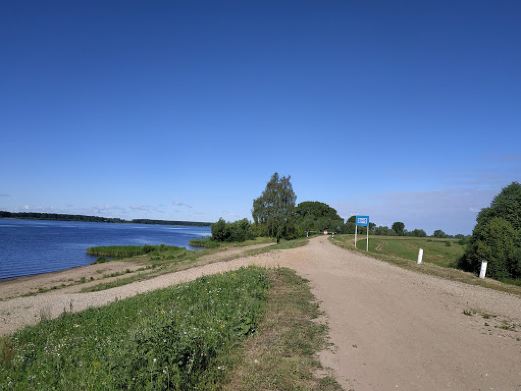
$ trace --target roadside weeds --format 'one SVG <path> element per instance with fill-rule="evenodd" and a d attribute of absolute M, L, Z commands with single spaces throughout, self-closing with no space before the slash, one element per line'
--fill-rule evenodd
<path fill-rule="evenodd" d="M 319 352 L 330 347 L 328 339 L 328 327 L 323 321 L 317 321 L 321 314 L 317 303 L 310 290 L 308 281 L 296 275 L 295 271 L 285 268 L 269 271 L 271 284 L 265 315 L 257 331 L 234 356 L 235 366 L 228 378 L 228 383 L 222 388 L 226 391 L 255 390 L 271 391 L 282 390 L 338 391 L 342 389 L 329 370 L 322 367 L 318 357 Z"/>

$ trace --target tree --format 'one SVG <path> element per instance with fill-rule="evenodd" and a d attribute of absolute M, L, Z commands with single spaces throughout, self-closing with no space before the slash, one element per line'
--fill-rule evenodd
<path fill-rule="evenodd" d="M 336 210 L 325 203 L 314 201 L 306 201 L 299 204 L 295 209 L 295 222 L 299 231 L 303 233 L 307 231 L 322 231 L 326 229 L 338 232 L 343 232 L 344 225 L 343 220 L 338 214 Z"/>
<path fill-rule="evenodd" d="M 478 215 L 477 220 L 477 225 L 485 224 L 493 218 L 496 217 L 501 217 L 508 221 L 516 231 L 521 230 L 521 184 L 517 182 L 514 182 L 502 189 L 502 190 L 493 200 L 490 207 L 482 209 Z"/>
<path fill-rule="evenodd" d="M 396 232 L 390 228 L 386 226 L 380 226 L 376 227 L 374 232 L 376 236 L 377 235 L 394 236 L 396 235 Z"/>
<path fill-rule="evenodd" d="M 414 229 L 408 233 L 409 236 L 420 237 L 425 237 L 427 236 L 426 232 L 422 229 Z"/>
<path fill-rule="evenodd" d="M 254 238 L 255 236 L 250 223 L 247 219 L 238 220 L 234 222 L 226 222 L 221 217 L 216 223 L 212 224 L 211 228 L 212 232 L 212 240 L 218 241 L 239 242 Z"/>
<path fill-rule="evenodd" d="M 492 278 L 500 279 L 521 277 L 519 259 L 516 259 L 517 255 L 516 243 L 518 240 L 518 236 L 512 225 L 506 220 L 500 217 L 494 217 L 489 221 L 476 227 L 473 233 L 473 238 L 468 251 L 467 256 L 460 265 L 465 269 L 476 273 L 479 271 L 482 260 L 488 260 L 487 275 Z"/>
<path fill-rule="evenodd" d="M 466 270 L 477 273 L 482 260 L 487 260 L 489 264 L 487 268 L 487 275 L 493 278 L 521 278 L 521 183 L 514 182 L 504 188 L 493 200 L 490 207 L 482 209 L 478 215 L 477 222 L 464 255 L 459 262 L 459 266 Z"/>
<path fill-rule="evenodd" d="M 282 237 L 288 238 L 295 234 L 295 229 L 293 217 L 293 213 L 295 208 L 296 196 L 293 190 L 290 180 L 290 176 L 286 177 L 279 177 L 279 173 L 274 173 L 266 185 L 265 189 L 261 195 L 253 201 L 253 205 L 252 214 L 255 224 L 259 224 L 265 227 L 268 236 L 276 238 L 278 243 Z"/>
<path fill-rule="evenodd" d="M 433 237 L 438 238 L 447 238 L 448 236 L 443 230 L 439 229 L 433 232 Z"/>
<path fill-rule="evenodd" d="M 212 224 L 211 229 L 212 235 L 212 239 L 218 241 L 226 241 L 227 239 L 226 227 L 226 223 L 224 219 L 220 218 L 216 223 Z"/>
<path fill-rule="evenodd" d="M 392 229 L 396 234 L 400 236 L 404 236 L 405 234 L 405 224 L 402 222 L 394 222 L 392 225 Z"/>

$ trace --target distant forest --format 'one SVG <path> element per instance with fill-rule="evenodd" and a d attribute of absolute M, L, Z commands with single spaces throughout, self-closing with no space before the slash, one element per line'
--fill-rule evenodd
<path fill-rule="evenodd" d="M 165 220 L 138 219 L 128 220 L 117 218 L 111 218 L 95 216 L 76 215 L 66 214 L 45 213 L 27 212 L 14 212 L 0 211 L 0 218 L 14 218 L 25 219 L 48 220 L 73 221 L 103 222 L 112 223 L 124 223 L 147 224 L 179 225 L 192 226 L 209 226 L 213 223 L 207 222 L 179 221 Z"/>

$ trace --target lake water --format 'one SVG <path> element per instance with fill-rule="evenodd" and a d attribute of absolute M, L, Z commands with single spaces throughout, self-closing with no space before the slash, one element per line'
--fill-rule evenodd
<path fill-rule="evenodd" d="M 0 218 L 0 279 L 57 271 L 73 267 L 87 265 L 93 262 L 96 258 L 86 255 L 87 247 L 106 245 L 129 245 L 162 244 L 181 246 L 190 248 L 188 243 L 192 239 L 210 235 L 210 227 L 161 225 L 143 224 L 128 224 L 85 222 L 8 219 Z"/>

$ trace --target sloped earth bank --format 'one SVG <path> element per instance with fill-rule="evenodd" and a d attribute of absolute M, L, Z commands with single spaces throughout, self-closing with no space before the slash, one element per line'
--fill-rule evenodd
<path fill-rule="evenodd" d="M 314 293 L 327 317 L 334 351 L 326 351 L 321 355 L 322 365 L 331 367 L 346 390 L 521 390 L 521 298 L 481 287 L 468 285 L 406 270 L 333 246 L 324 236 L 311 240 L 307 246 L 202 266 L 98 292 L 84 293 L 50 292 L 28 297 L 20 297 L 0 302 L 0 334 L 6 334 L 26 325 L 35 323 L 42 317 L 56 317 L 65 310 L 79 311 L 91 306 L 99 306 L 140 293 L 195 279 L 203 275 L 223 272 L 252 264 L 264 266 L 287 266 L 293 268 L 302 276 L 310 280 Z"/>
<path fill-rule="evenodd" d="M 55 272 L 41 274 L 32 276 L 22 277 L 5 281 L 0 281 L 0 300 L 10 299 L 19 296 L 31 295 L 50 290 L 60 289 L 60 292 L 78 292 L 85 288 L 102 283 L 112 282 L 116 280 L 129 277 L 132 273 L 142 271 L 148 264 L 138 256 L 124 261 L 113 261 L 105 263 L 88 265 Z M 245 252 L 273 245 L 273 243 L 258 244 L 245 246 L 227 248 L 214 253 L 202 256 L 194 262 L 197 265 L 216 262 L 234 258 Z"/>

